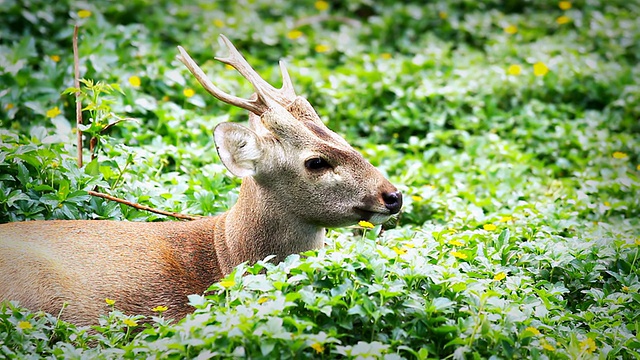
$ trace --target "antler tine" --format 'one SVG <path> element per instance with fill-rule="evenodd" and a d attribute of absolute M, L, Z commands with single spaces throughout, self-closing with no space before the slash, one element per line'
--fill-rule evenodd
<path fill-rule="evenodd" d="M 208 78 L 202 70 L 182 47 L 178 45 L 178 49 L 180 53 L 177 57 L 189 70 L 203 87 L 212 95 L 218 99 L 224 102 L 250 111 L 258 115 L 260 115 L 266 111 L 268 107 L 261 99 L 252 100 L 248 100 L 227 94 L 214 85 Z"/>
<path fill-rule="evenodd" d="M 220 37 L 230 52 L 228 57 L 215 57 L 215 59 L 233 67 L 250 82 L 261 100 L 266 104 L 272 99 L 282 106 L 287 105 L 293 101 L 294 99 L 288 91 L 282 91 L 275 88 L 267 82 L 254 70 L 226 36 L 220 33 Z M 291 82 L 287 72 L 286 77 L 290 83 Z M 286 78 L 283 72 L 283 80 Z M 292 88 L 292 85 L 286 85 Z"/>
<path fill-rule="evenodd" d="M 279 60 L 279 64 L 282 76 L 282 80 L 283 84 L 280 90 L 284 95 L 286 97 L 293 99 L 295 99 L 296 95 L 292 82 L 285 64 L 284 60 Z"/>

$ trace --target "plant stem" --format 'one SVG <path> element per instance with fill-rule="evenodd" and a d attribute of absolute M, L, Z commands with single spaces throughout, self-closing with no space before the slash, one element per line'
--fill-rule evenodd
<path fill-rule="evenodd" d="M 122 170 L 118 169 L 120 170 L 117 178 L 112 187 L 112 189 L 116 189 L 118 184 L 121 179 L 123 174 L 126 170 L 130 164 L 130 162 L 128 158 L 127 161 L 125 164 L 124 168 Z"/>
<path fill-rule="evenodd" d="M 640 250 L 639 248 L 636 248 L 636 252 L 633 260 L 630 267 L 630 273 L 632 272 L 636 261 L 638 257 L 638 254 Z"/>
<path fill-rule="evenodd" d="M 484 306 L 484 299 L 480 298 L 479 300 L 481 301 L 480 305 L 478 309 L 478 316 L 479 322 L 477 322 L 474 326 L 474 328 L 470 337 L 469 338 L 468 346 L 471 347 L 474 341 L 475 336 L 478 330 L 482 325 L 484 321 L 482 314 Z"/>
<path fill-rule="evenodd" d="M 77 134 L 77 164 L 79 168 L 83 166 L 82 145 L 82 132 L 79 126 L 83 124 L 82 115 L 82 105 L 80 99 L 80 91 L 75 92 L 76 102 L 76 112 Z M 74 68 L 74 86 L 78 89 L 80 88 L 79 77 L 79 67 L 78 44 L 78 25 L 74 25 L 73 42 Z"/>

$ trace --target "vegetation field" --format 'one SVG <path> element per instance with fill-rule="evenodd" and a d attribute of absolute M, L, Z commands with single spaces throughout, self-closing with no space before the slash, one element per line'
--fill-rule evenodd
<path fill-rule="evenodd" d="M 279 86 L 278 59 L 285 59 L 297 91 L 308 99 L 328 126 L 345 138 L 402 190 L 406 200 L 402 213 L 384 226 L 330 229 L 323 249 L 293 255 L 281 264 L 242 265 L 208 292 L 188 298 L 196 311 L 180 322 L 164 320 L 162 303 L 151 320 L 118 311 L 118 302 L 105 298 L 105 308 L 113 310 L 93 330 L 56 320 L 59 314 L 32 313 L 13 303 L 0 307 L 0 358 L 193 358 L 504 359 L 640 359 L 640 193 L 640 3 L 636 0 L 528 1 L 524 0 L 376 1 L 177 0 L 87 1 L 4 0 L 0 14 L 0 222 L 42 219 L 113 219 L 133 221 L 178 221 L 87 194 L 91 189 L 167 211 L 198 215 L 217 215 L 234 204 L 240 183 L 219 163 L 211 129 L 223 121 L 246 122 L 246 111 L 227 106 L 208 95 L 175 57 L 181 44 L 221 89 L 245 97 L 252 93 L 249 83 L 212 57 L 225 54 L 216 40 L 221 33 L 231 39 L 264 78 Z M 77 165 L 75 96 L 73 86 L 73 25 L 79 25 L 79 56 L 85 140 L 83 167 Z"/>

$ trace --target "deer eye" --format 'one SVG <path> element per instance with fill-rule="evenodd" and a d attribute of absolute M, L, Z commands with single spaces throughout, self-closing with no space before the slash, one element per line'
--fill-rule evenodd
<path fill-rule="evenodd" d="M 331 168 L 331 166 L 325 159 L 318 157 L 314 157 L 316 158 L 311 158 L 305 161 L 305 167 L 309 170 L 318 170 L 327 169 Z"/>

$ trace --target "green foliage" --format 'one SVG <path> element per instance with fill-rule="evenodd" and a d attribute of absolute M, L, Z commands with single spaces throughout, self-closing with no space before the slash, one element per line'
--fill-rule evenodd
<path fill-rule="evenodd" d="M 221 121 L 246 121 L 246 113 L 212 100 L 175 58 L 177 45 L 184 46 L 220 88 L 243 97 L 251 93 L 250 86 L 212 59 L 219 32 L 228 36 L 266 79 L 278 86 L 277 59 L 286 58 L 297 92 L 309 99 L 329 127 L 342 134 L 404 191 L 406 204 L 396 223 L 370 229 L 331 229 L 326 248 L 290 257 L 281 264 L 244 265 L 204 295 L 190 296 L 195 312 L 179 323 L 118 312 L 117 307 L 92 330 L 57 321 L 55 314 L 31 313 L 12 303 L 0 307 L 0 354 L 7 357 L 97 358 L 186 358 L 235 357 L 268 358 L 640 358 L 639 326 L 640 178 L 640 70 L 640 4 L 636 1 L 531 2 L 527 1 L 423 1 L 275 2 L 271 1 L 199 2 L 173 1 L 88 2 L 4 1 L 0 16 L 0 222 L 40 219 L 109 219 L 151 221 L 167 219 L 87 195 L 94 189 L 165 210 L 204 215 L 222 213 L 234 203 L 240 181 L 229 176 L 216 157 L 210 129 Z M 80 169 L 76 166 L 74 94 L 79 91 L 83 100 L 85 148 L 95 145 Z M 71 38 L 74 23 L 80 25 L 79 51 L 83 83 L 79 90 L 73 86 Z"/>
<path fill-rule="evenodd" d="M 107 84 L 100 82 L 94 84 L 92 80 L 78 79 L 85 86 L 78 88 L 71 87 L 65 90 L 62 94 L 77 94 L 77 98 L 80 103 L 86 103 L 85 107 L 80 109 L 89 113 L 88 125 L 85 125 L 84 119 L 77 129 L 81 131 L 83 135 L 89 137 L 90 141 L 91 159 L 95 158 L 100 149 L 107 140 L 103 138 L 102 134 L 118 123 L 125 120 L 112 113 L 110 105 L 115 102 L 105 97 L 114 91 L 118 91 L 123 94 L 119 84 Z M 131 163 L 129 157 L 127 164 Z"/>

